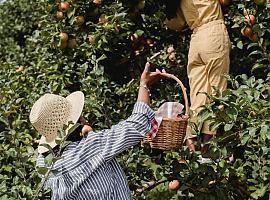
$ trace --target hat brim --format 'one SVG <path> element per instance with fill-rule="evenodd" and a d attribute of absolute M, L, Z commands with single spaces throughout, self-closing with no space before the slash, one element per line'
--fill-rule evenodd
<path fill-rule="evenodd" d="M 66 122 L 67 125 L 70 120 L 74 124 L 76 124 L 82 112 L 84 104 L 84 94 L 80 91 L 76 91 L 67 96 L 66 99 L 70 102 L 71 106 L 71 110 L 68 118 Z M 58 145 L 55 143 L 55 139 L 49 142 L 48 142 L 44 136 L 41 136 L 38 148 L 38 153 L 44 153 L 48 151 L 48 150 L 46 147 L 42 146 L 39 145 L 44 143 L 49 145 L 53 148 Z"/>
<path fill-rule="evenodd" d="M 68 121 L 72 121 L 74 124 L 77 123 L 78 120 L 82 112 L 84 104 L 84 94 L 80 91 L 76 91 L 67 96 L 66 99 L 70 102 L 72 106 L 71 113 L 70 113 Z"/>

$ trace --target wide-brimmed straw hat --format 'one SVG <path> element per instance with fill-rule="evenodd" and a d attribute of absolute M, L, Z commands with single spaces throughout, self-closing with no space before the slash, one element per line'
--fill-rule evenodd
<path fill-rule="evenodd" d="M 82 112 L 84 104 L 84 95 L 81 91 L 77 91 L 72 93 L 65 98 L 61 96 L 53 94 L 46 94 L 39 98 L 34 104 L 31 110 L 30 115 L 30 121 L 37 131 L 42 135 L 40 139 L 39 144 L 43 144 L 45 143 L 49 145 L 53 148 L 57 145 L 55 141 L 57 137 L 57 131 L 64 126 L 64 124 L 68 125 L 68 122 L 72 121 L 75 124 L 78 120 Z M 38 150 L 39 153 L 43 153 L 49 150 L 45 147 L 39 145 Z"/>

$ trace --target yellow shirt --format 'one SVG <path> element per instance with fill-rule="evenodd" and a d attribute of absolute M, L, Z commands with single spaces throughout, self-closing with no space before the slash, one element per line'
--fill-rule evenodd
<path fill-rule="evenodd" d="M 190 27 L 191 30 L 193 30 L 211 21 L 223 19 L 223 15 L 222 11 L 221 6 L 218 0 L 179 0 L 181 1 L 179 6 L 177 10 L 176 17 L 170 20 L 166 20 L 166 23 L 169 28 L 172 29 L 180 31 L 184 28 L 186 24 Z"/>

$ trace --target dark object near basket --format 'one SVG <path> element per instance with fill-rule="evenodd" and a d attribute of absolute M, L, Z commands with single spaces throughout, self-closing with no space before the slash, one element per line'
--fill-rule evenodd
<path fill-rule="evenodd" d="M 171 74 L 165 73 L 162 74 L 167 78 L 171 78 L 177 81 L 181 88 L 183 93 L 185 104 L 185 113 L 184 115 L 174 119 L 172 118 L 163 118 L 155 138 L 151 139 L 152 138 L 148 135 L 144 138 L 144 142 L 149 142 L 151 147 L 152 148 L 164 150 L 176 150 L 182 147 L 183 142 L 186 135 L 186 130 L 188 122 L 189 117 L 188 114 L 188 100 L 186 92 L 186 89 L 180 80 L 175 76 Z"/>

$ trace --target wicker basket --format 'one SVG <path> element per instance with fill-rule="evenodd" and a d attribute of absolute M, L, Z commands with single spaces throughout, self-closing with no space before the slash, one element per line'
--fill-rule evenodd
<path fill-rule="evenodd" d="M 188 106 L 188 100 L 186 92 L 186 89 L 180 80 L 175 76 L 171 74 L 165 73 L 163 73 L 163 76 L 176 80 L 177 82 L 180 86 L 182 90 L 184 98 L 185 104 L 185 114 L 175 119 L 167 118 L 163 118 L 163 119 L 159 127 L 157 134 L 155 138 L 151 139 L 151 137 L 147 135 L 144 139 L 144 142 L 149 142 L 151 147 L 152 148 L 164 150 L 176 150 L 182 147 L 183 142 L 186 134 L 186 130 L 188 122 L 189 117 L 188 114 L 189 107 Z"/>

